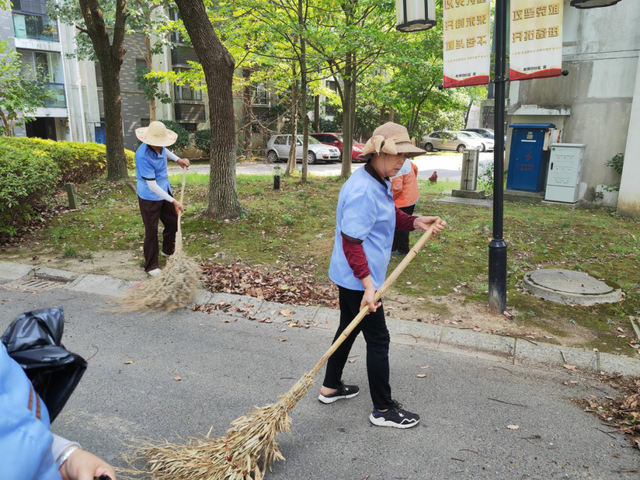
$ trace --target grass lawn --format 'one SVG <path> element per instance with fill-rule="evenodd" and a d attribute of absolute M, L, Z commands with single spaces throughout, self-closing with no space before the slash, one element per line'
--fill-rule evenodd
<path fill-rule="evenodd" d="M 417 213 L 439 215 L 447 221 L 448 229 L 434 241 L 429 242 L 396 283 L 386 305 L 390 316 L 511 335 L 638 356 L 629 344 L 635 337 L 628 321 L 628 315 L 640 315 L 640 222 L 620 217 L 616 212 L 604 209 L 582 210 L 564 206 L 505 203 L 504 229 L 509 251 L 509 304 L 514 318 L 490 314 L 487 310 L 487 254 L 491 231 L 491 209 L 435 202 L 443 191 L 458 187 L 458 183 L 440 182 L 434 185 L 422 181 Z M 186 210 L 183 222 L 186 249 L 191 256 L 201 261 L 246 265 L 260 265 L 273 270 L 286 266 L 311 268 L 317 282 L 326 283 L 335 226 L 335 206 L 342 182 L 335 177 L 312 177 L 308 184 L 302 185 L 297 177 L 283 179 L 280 192 L 272 190 L 272 176 L 237 176 L 238 190 L 244 210 L 243 218 L 230 221 L 215 221 L 204 217 L 208 175 L 189 174 L 185 196 Z M 63 266 L 73 271 L 74 262 L 90 266 L 99 252 L 112 259 L 127 255 L 124 269 L 137 272 L 141 265 L 143 232 L 136 196 L 130 188 L 122 184 L 108 185 L 100 181 L 78 186 L 78 193 L 85 203 L 81 209 L 56 217 L 44 228 L 27 237 L 19 247 L 5 248 L 0 251 L 0 260 L 40 262 L 52 260 L 51 266 Z M 524 273 L 535 268 L 563 268 L 582 271 L 621 286 L 626 295 L 624 301 L 616 304 L 588 307 L 559 305 L 538 299 L 522 292 L 520 286 Z M 179 191 L 180 175 L 170 178 L 175 192 Z M 389 271 L 397 265 L 398 259 L 393 257 Z"/>

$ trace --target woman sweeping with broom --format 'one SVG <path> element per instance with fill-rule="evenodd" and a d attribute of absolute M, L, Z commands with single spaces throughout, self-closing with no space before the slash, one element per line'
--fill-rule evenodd
<path fill-rule="evenodd" d="M 373 409 L 370 420 L 374 425 L 401 428 L 409 428 L 418 424 L 420 416 L 406 410 L 392 398 L 389 380 L 389 349 L 390 337 L 386 325 L 382 302 L 375 302 L 375 293 L 385 281 L 395 230 L 412 231 L 417 229 L 426 230 L 439 217 L 421 217 L 409 215 L 395 207 L 389 179 L 398 173 L 407 158 L 417 156 L 425 151 L 412 145 L 406 127 L 390 122 L 377 128 L 365 146 L 362 156 L 369 160 L 363 168 L 355 171 L 341 189 L 337 206 L 335 241 L 328 275 L 339 288 L 340 325 L 335 336 L 336 340 L 362 308 L 369 306 L 370 312 L 328 360 L 325 378 L 319 396 L 320 403 L 330 404 L 340 399 L 354 398 L 359 392 L 359 388 L 342 383 L 343 369 L 356 336 L 362 331 L 367 343 L 367 370 Z M 434 234 L 444 230 L 445 221 L 434 226 Z"/>
<path fill-rule="evenodd" d="M 145 228 L 144 251 L 145 263 L 144 268 L 149 275 L 154 276 L 160 274 L 158 255 L 158 220 L 164 224 L 162 255 L 167 256 L 172 255 L 174 250 L 178 215 L 184 211 L 182 204 L 171 196 L 171 189 L 168 176 L 167 160 L 175 161 L 182 168 L 188 168 L 190 164 L 188 159 L 178 157 L 166 148 L 174 144 L 177 139 L 177 134 L 169 129 L 160 121 L 154 121 L 147 127 L 136 129 L 136 136 L 142 143 L 135 153 L 137 184 L 137 191 L 140 210 Z"/>

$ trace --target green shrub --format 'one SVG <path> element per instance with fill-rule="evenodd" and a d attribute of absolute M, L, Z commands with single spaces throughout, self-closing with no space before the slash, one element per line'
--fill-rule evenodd
<path fill-rule="evenodd" d="M 32 220 L 37 213 L 52 196 L 55 192 L 60 174 L 60 168 L 46 151 L 33 148 L 26 149 L 0 142 L 0 240 L 4 240 L 19 233 L 23 228 L 25 224 Z"/>
<path fill-rule="evenodd" d="M 168 120 L 161 120 L 162 123 L 169 129 L 173 131 L 178 135 L 177 140 L 173 145 L 171 149 L 183 150 L 191 146 L 191 141 L 189 133 L 183 126 L 178 123 L 174 121 Z"/>
<path fill-rule="evenodd" d="M 69 182 L 80 184 L 101 176 L 106 168 L 106 146 L 101 144 L 47 140 L 37 138 L 17 137 L 0 137 L 0 146 L 4 145 L 9 146 L 25 151 L 37 150 L 45 153 L 59 167 L 60 175 L 56 181 L 60 185 Z M 135 168 L 135 162 L 134 153 L 130 151 L 125 151 L 129 168 Z"/>
<path fill-rule="evenodd" d="M 204 129 L 198 130 L 195 134 L 195 142 L 194 140 L 195 147 L 203 151 L 208 154 L 210 153 L 210 136 L 211 132 L 210 129 Z"/>

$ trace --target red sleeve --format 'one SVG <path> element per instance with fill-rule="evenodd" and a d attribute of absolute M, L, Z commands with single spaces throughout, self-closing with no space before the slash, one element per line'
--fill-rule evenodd
<path fill-rule="evenodd" d="M 368 266 L 368 261 L 361 243 L 355 243 L 348 240 L 343 236 L 342 239 L 342 245 L 348 264 L 352 268 L 355 278 L 362 279 L 370 275 L 370 270 Z"/>
<path fill-rule="evenodd" d="M 406 231 L 415 231 L 414 222 L 418 217 L 416 216 L 409 215 L 401 210 L 397 207 L 395 208 L 396 218 L 396 225 L 395 230 Z"/>

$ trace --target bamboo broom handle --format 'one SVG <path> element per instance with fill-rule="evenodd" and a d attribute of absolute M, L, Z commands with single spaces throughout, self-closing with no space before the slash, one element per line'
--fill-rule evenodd
<path fill-rule="evenodd" d="M 184 203 L 183 202 L 184 192 L 186 181 L 186 174 L 187 170 L 186 168 L 182 168 L 183 172 L 182 179 L 182 183 L 180 197 L 180 204 Z M 178 214 L 178 233 L 181 233 L 181 220 L 182 212 Z"/>
<path fill-rule="evenodd" d="M 418 253 L 425 244 L 432 234 L 435 226 L 442 221 L 439 218 L 432 223 L 414 246 L 383 284 L 376 292 L 374 300 L 377 302 L 388 290 Z M 369 307 L 367 304 L 358 314 L 341 334 L 339 338 L 335 341 L 319 361 L 313 368 L 309 374 L 314 377 L 331 356 L 338 348 L 369 312 Z"/>

